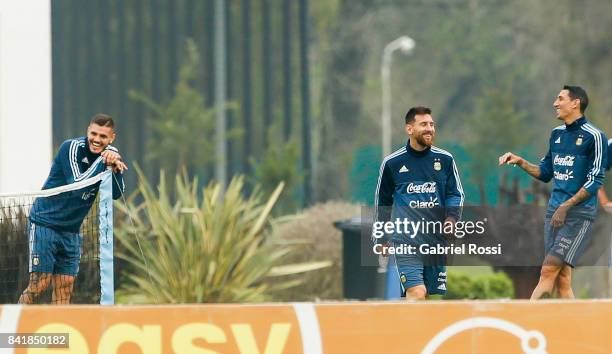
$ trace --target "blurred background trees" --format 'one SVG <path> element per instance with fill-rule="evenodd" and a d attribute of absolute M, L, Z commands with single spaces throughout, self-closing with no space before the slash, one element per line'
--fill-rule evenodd
<path fill-rule="evenodd" d="M 593 100 L 587 116 L 607 132 L 612 131 L 612 124 L 606 115 L 612 108 L 609 77 L 612 71 L 610 42 L 612 3 L 601 1 L 529 1 L 427 0 L 396 1 L 368 0 L 296 1 L 245 0 L 227 2 L 225 17 L 227 37 L 227 98 L 234 106 L 228 112 L 228 128 L 243 133 L 228 140 L 228 177 L 236 173 L 253 174 L 253 160 L 258 164 L 270 147 L 293 140 L 296 147 L 295 167 L 301 177 L 293 197 L 295 205 L 348 197 L 369 203 L 372 195 L 359 191 L 360 180 L 351 180 L 348 172 L 357 162 L 360 150 L 380 147 L 380 70 L 382 47 L 400 35 L 410 35 L 417 44 L 412 56 L 395 58 L 392 71 L 394 145 L 404 144 L 402 116 L 410 105 L 422 104 L 432 106 L 439 130 L 438 145 L 455 150 L 461 171 L 475 184 L 467 187 L 468 202 L 496 202 L 495 191 L 499 174 L 489 167 L 486 175 L 478 175 L 498 151 L 516 145 L 534 157 L 541 155 L 546 141 L 530 137 L 545 135 L 556 124 L 551 107 L 553 98 L 565 82 L 584 85 Z M 89 117 L 100 110 L 116 116 L 119 122 L 119 146 L 132 161 L 147 161 L 142 167 L 155 181 L 160 167 L 170 171 L 183 164 L 205 166 L 196 172 L 205 181 L 212 179 L 211 137 L 202 131 L 202 141 L 189 141 L 190 154 L 178 153 L 175 159 L 145 159 L 158 153 L 154 147 L 178 143 L 181 137 L 171 133 L 163 140 L 159 131 L 175 131 L 159 121 L 171 120 L 174 113 L 151 110 L 152 106 L 127 97 L 131 89 L 160 107 L 170 105 L 186 74 L 179 73 L 180 65 L 195 54 L 182 48 L 189 37 L 199 60 L 189 71 L 189 87 L 200 95 L 191 103 L 200 113 L 186 112 L 201 120 L 208 130 L 213 122 L 207 121 L 214 102 L 214 1 L 177 0 L 91 1 L 61 0 L 53 3 L 54 145 L 83 131 Z M 491 140 L 498 142 L 489 154 L 470 160 Z M 365 154 L 373 157 L 372 166 L 380 161 L 376 154 Z M 192 124 L 174 128 L 192 130 Z M 375 179 L 374 170 L 366 178 Z"/>

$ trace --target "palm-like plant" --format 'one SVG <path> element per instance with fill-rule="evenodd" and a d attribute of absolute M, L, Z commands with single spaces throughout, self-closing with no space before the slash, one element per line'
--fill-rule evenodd
<path fill-rule="evenodd" d="M 131 200 L 117 206 L 131 221 L 125 222 L 117 229 L 117 237 L 124 250 L 118 252 L 118 256 L 129 264 L 133 270 L 123 277 L 126 281 L 118 292 L 118 302 L 145 303 L 233 302 L 254 302 L 269 299 L 275 290 L 297 285 L 300 281 L 266 282 L 267 277 L 298 273 L 327 266 L 329 262 L 321 262 L 280 266 L 281 261 L 290 251 L 290 245 L 277 243 L 272 237 L 271 229 L 276 221 L 269 215 L 283 188 L 282 182 L 264 203 L 262 194 L 256 189 L 248 198 L 242 195 L 243 177 L 235 177 L 224 192 L 219 184 L 209 184 L 200 195 L 197 179 L 189 180 L 185 174 L 176 177 L 175 198 L 170 197 L 163 173 L 156 193 L 139 171 L 139 192 L 144 200 L 137 205 Z"/>

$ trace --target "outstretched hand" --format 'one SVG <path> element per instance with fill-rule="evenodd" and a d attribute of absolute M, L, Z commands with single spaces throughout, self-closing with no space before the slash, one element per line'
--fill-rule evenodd
<path fill-rule="evenodd" d="M 128 169 L 128 166 L 122 161 L 120 160 L 116 162 L 112 166 L 114 174 L 115 173 L 123 172 L 124 171 Z"/>
<path fill-rule="evenodd" d="M 523 159 L 519 156 L 514 154 L 511 152 L 506 152 L 506 153 L 500 156 L 499 159 L 499 164 L 500 166 L 504 164 L 513 165 L 517 165 L 521 163 Z"/>

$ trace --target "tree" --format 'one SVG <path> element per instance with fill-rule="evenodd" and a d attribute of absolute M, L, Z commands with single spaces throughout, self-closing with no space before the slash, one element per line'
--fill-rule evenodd
<path fill-rule="evenodd" d="M 480 197 L 480 205 L 487 205 L 485 186 L 486 179 L 498 176 L 497 159 L 500 154 L 506 151 L 519 149 L 520 151 L 529 142 L 530 134 L 529 126 L 526 122 L 527 114 L 523 111 L 516 111 L 514 104 L 514 98 L 511 90 L 487 89 L 482 97 L 477 99 L 477 105 L 476 112 L 464 120 L 466 135 L 464 141 L 465 147 L 470 157 L 468 167 L 472 173 L 473 182 L 478 186 Z"/>
<path fill-rule="evenodd" d="M 339 4 L 337 25 L 330 40 L 334 48 L 328 52 L 328 63 L 326 68 L 327 78 L 323 90 L 326 102 L 323 103 L 325 107 L 321 117 L 320 142 L 320 149 L 316 188 L 317 199 L 326 200 L 348 195 L 348 184 L 345 178 L 337 178 L 346 175 L 345 171 L 350 170 L 350 166 L 355 137 L 359 135 L 360 122 L 363 122 L 362 95 L 365 79 L 365 74 L 368 46 L 361 32 L 364 28 L 363 18 L 370 10 L 371 1 L 363 0 L 354 1 L 344 0 Z"/>
<path fill-rule="evenodd" d="M 142 103 L 155 115 L 150 121 L 152 136 L 147 138 L 147 160 L 174 174 L 179 174 L 184 167 L 189 173 L 199 172 L 211 166 L 215 158 L 215 138 L 214 133 L 215 109 L 206 107 L 204 97 L 196 90 L 195 85 L 200 67 L 200 61 L 197 48 L 193 40 L 187 40 L 185 58 L 179 72 L 179 80 L 175 87 L 175 95 L 166 103 L 157 103 L 143 93 L 131 90 L 129 94 L 131 98 Z M 228 134 L 228 138 L 234 138 L 240 130 L 234 129 Z M 227 108 L 233 108 L 234 104 L 229 104 Z"/>

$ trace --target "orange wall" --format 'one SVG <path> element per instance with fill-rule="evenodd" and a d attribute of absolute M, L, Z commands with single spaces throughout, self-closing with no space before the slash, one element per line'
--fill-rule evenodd
<path fill-rule="evenodd" d="M 61 351 L 48 349 L 15 349 L 13 353 L 73 353 L 78 354 L 99 353 L 103 354 L 220 353 L 304 353 L 305 346 L 311 354 L 324 353 L 421 353 L 427 347 L 437 353 L 612 353 L 612 301 L 607 301 L 485 302 L 375 303 L 283 304 L 243 305 L 123 306 L 104 307 L 96 306 L 54 306 L 0 307 L 0 333 L 15 327 L 18 333 L 35 332 L 70 332 L 70 348 Z M 527 351 L 522 350 L 521 336 L 524 340 Z M 541 351 L 534 351 L 539 344 Z"/>

